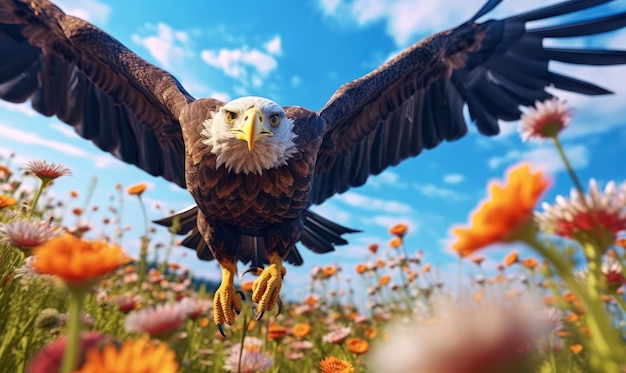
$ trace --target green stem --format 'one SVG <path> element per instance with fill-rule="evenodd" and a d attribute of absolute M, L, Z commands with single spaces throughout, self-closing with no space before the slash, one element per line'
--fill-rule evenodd
<path fill-rule="evenodd" d="M 585 192 L 580 181 L 575 173 L 573 168 L 570 163 L 559 140 L 557 136 L 552 137 L 552 138 L 559 154 L 566 167 L 567 171 L 575 186 L 581 195 L 585 195 Z"/>
<path fill-rule="evenodd" d="M 80 355 L 80 338 L 81 314 L 85 296 L 83 291 L 71 291 L 71 295 L 68 310 L 70 317 L 68 322 L 67 339 L 67 343 L 60 372 L 63 373 L 70 373 L 77 369 Z"/>
<path fill-rule="evenodd" d="M 39 188 L 37 190 L 32 203 L 28 216 L 29 220 L 31 218 L 33 213 L 36 208 L 38 201 L 39 200 L 43 190 L 47 184 L 47 182 L 43 180 L 41 180 L 41 184 Z"/>
<path fill-rule="evenodd" d="M 618 336 L 613 328 L 600 299 L 590 294 L 577 282 L 572 273 L 572 267 L 567 264 L 557 252 L 546 247 L 533 236 L 527 236 L 523 240 L 536 250 L 543 256 L 550 261 L 559 275 L 570 289 L 578 296 L 584 305 L 588 313 L 586 319 L 591 335 L 592 342 L 595 350 L 599 356 L 591 361 L 592 365 L 600 369 L 598 372 L 619 372 L 619 365 L 624 359 L 618 352 L 617 346 L 621 346 Z"/>

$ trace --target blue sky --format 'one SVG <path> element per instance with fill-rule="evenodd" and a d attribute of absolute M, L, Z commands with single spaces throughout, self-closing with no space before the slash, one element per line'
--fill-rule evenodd
<path fill-rule="evenodd" d="M 433 33 L 457 25 L 473 15 L 483 2 L 408 0 L 323 0 L 250 2 L 242 0 L 226 2 L 188 1 L 178 3 L 146 1 L 63 0 L 56 2 L 63 10 L 87 19 L 108 32 L 142 57 L 174 74 L 195 97 L 212 96 L 230 100 L 243 95 L 262 95 L 285 105 L 299 105 L 318 110 L 340 85 L 365 74 L 405 47 Z M 365 186 L 334 197 L 315 209 L 326 217 L 364 232 L 348 236 L 351 243 L 328 255 L 314 255 L 302 248 L 305 267 L 288 269 L 286 286 L 295 289 L 306 283 L 311 266 L 338 263 L 351 273 L 355 265 L 366 260 L 368 244 L 375 243 L 385 246 L 389 238 L 388 227 L 399 222 L 407 222 L 411 229 L 406 243 L 410 252 L 425 249 L 427 261 L 439 266 L 444 277 L 451 271 L 455 277 L 459 259 L 448 250 L 450 225 L 466 222 L 468 213 L 483 196 L 488 179 L 501 178 L 508 166 L 524 160 L 549 173 L 555 184 L 545 198 L 552 202 L 557 194 L 567 194 L 571 185 L 551 144 L 522 143 L 516 132 L 517 123 L 503 123 L 501 135 L 490 138 L 481 137 L 470 124 L 470 134 L 460 141 L 444 144 L 370 179 Z M 64 192 L 73 189 L 85 194 L 93 177 L 99 178 L 92 204 L 107 205 L 117 183 L 127 186 L 144 180 L 151 186 L 145 195 L 151 220 L 161 217 L 164 211 L 182 208 L 193 203 L 186 191 L 116 160 L 75 135 L 71 129 L 54 118 L 46 118 L 32 111 L 29 105 L 15 105 L 0 101 L 0 154 L 17 153 L 16 164 L 37 158 L 63 163 L 73 171 L 74 177 L 60 179 L 51 191 L 65 199 Z M 585 68 L 553 64 L 552 68 L 586 78 L 614 91 L 615 95 L 592 98 L 555 92 L 575 108 L 577 114 L 562 137 L 567 154 L 583 180 L 596 177 L 602 185 L 609 180 L 623 181 L 626 177 L 622 163 L 626 156 L 626 130 L 623 103 L 626 96 L 625 67 Z M 123 247 L 135 253 L 142 225 L 137 203 L 129 198 L 124 209 L 124 224 L 134 225 L 135 229 L 127 234 Z M 626 44 L 626 31 L 621 31 L 590 38 L 569 40 L 568 45 L 618 48 Z M 180 249 L 172 257 L 201 275 L 218 279 L 217 265 L 197 261 L 193 252 Z M 521 1 L 505 0 L 490 17 L 500 17 L 555 2 L 542 0 Z M 590 15 L 626 9 L 625 1 L 618 1 L 584 14 Z M 493 267 L 508 250 L 495 248 L 487 252 Z M 168 240 L 164 230 L 159 229 L 159 239 Z"/>

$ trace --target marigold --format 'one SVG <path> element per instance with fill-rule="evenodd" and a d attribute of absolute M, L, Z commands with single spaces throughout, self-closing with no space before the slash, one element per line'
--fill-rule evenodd
<path fill-rule="evenodd" d="M 402 238 L 398 237 L 395 237 L 391 239 L 388 244 L 391 248 L 395 249 L 399 248 L 402 244 Z"/>
<path fill-rule="evenodd" d="M 352 338 L 348 338 L 346 341 L 346 345 L 349 351 L 357 355 L 364 354 L 368 351 L 369 347 L 369 343 L 365 340 L 361 338 L 358 338 L 354 337 Z"/>
<path fill-rule="evenodd" d="M 13 197 L 6 195 L 0 195 L 0 209 L 1 209 L 12 206 L 16 203 L 16 201 Z"/>
<path fill-rule="evenodd" d="M 131 260 L 119 247 L 102 241 L 93 241 L 89 242 L 78 238 L 70 234 L 65 233 L 47 241 L 33 250 L 35 258 L 33 265 L 37 273 L 53 275 L 59 277 L 70 287 L 78 286 L 92 283 L 109 274 L 122 265 L 127 263 Z"/>
<path fill-rule="evenodd" d="M 312 330 L 312 328 L 310 324 L 306 323 L 296 323 L 292 328 L 291 332 L 294 337 L 299 338 L 304 338 L 308 336 Z"/>
<path fill-rule="evenodd" d="M 371 339 L 375 338 L 378 334 L 378 329 L 375 327 L 369 327 L 364 331 L 364 335 L 368 338 Z"/>
<path fill-rule="evenodd" d="M 392 235 L 397 236 L 401 238 L 405 236 L 408 230 L 408 225 L 404 223 L 400 223 L 395 225 L 389 229 L 389 231 Z"/>
<path fill-rule="evenodd" d="M 92 349 L 87 352 L 85 362 L 80 369 L 74 373 L 91 373 L 114 372 L 120 371 L 120 367 L 124 367 L 124 372 L 133 373 L 174 373 L 178 372 L 178 365 L 175 354 L 166 343 L 157 343 L 146 338 L 136 340 L 126 341 L 119 348 L 114 344 L 108 344 L 101 349 L 97 348 Z"/>
<path fill-rule="evenodd" d="M 490 187 L 490 198 L 482 203 L 478 210 L 472 215 L 469 228 L 458 227 L 453 229 L 452 233 L 457 236 L 457 240 L 452 244 L 452 248 L 463 257 L 467 256 L 488 245 L 498 242 L 506 242 L 511 240 L 514 234 L 532 219 L 533 210 L 539 198 L 548 186 L 549 182 L 541 172 L 532 173 L 528 165 L 520 165 L 509 171 L 506 184 L 492 183 Z"/>
<path fill-rule="evenodd" d="M 517 251 L 512 251 L 505 257 L 504 261 L 504 265 L 508 267 L 518 262 L 519 257 Z"/>
<path fill-rule="evenodd" d="M 140 196 L 147 188 L 147 184 L 145 183 L 140 183 L 132 186 L 128 187 L 127 192 L 129 195 L 135 195 Z"/>
<path fill-rule="evenodd" d="M 328 265 L 330 266 L 325 266 L 322 270 L 322 271 L 326 278 L 327 277 L 331 277 L 337 273 L 338 271 L 338 267 L 333 265 Z"/>
<path fill-rule="evenodd" d="M 380 278 L 378 282 L 380 286 L 383 286 L 389 284 L 390 280 L 391 280 L 391 276 L 389 275 L 385 275 L 381 277 Z"/>
<path fill-rule="evenodd" d="M 537 259 L 533 258 L 527 258 L 523 260 L 522 259 L 522 263 L 526 268 L 531 269 L 535 269 L 538 264 L 538 263 Z"/>
<path fill-rule="evenodd" d="M 320 361 L 320 368 L 322 373 L 354 373 L 355 370 L 351 363 L 337 358 L 332 356 L 329 356 Z"/>
<path fill-rule="evenodd" d="M 362 274 L 366 272 L 367 272 L 368 268 L 369 267 L 365 264 L 358 264 L 356 267 L 356 271 L 358 274 Z"/>
<path fill-rule="evenodd" d="M 279 340 L 283 338 L 287 333 L 288 332 L 286 328 L 280 325 L 274 324 L 270 324 L 267 331 L 267 336 L 269 340 Z"/>

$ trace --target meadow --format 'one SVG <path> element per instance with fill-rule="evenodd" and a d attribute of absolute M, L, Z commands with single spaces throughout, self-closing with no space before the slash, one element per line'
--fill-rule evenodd
<path fill-rule="evenodd" d="M 131 228 L 143 231 L 139 258 L 133 261 L 124 250 L 125 243 L 120 216 L 124 199 L 138 199 L 142 207 L 147 184 L 117 187 L 108 206 L 99 206 L 90 200 L 90 191 L 55 190 L 54 179 L 68 176 L 72 171 L 50 160 L 31 161 L 22 167 L 13 167 L 11 158 L 0 161 L 0 373 L 143 372 L 311 372 L 334 373 L 367 372 L 488 373 L 515 372 L 626 372 L 624 276 L 622 263 L 626 246 L 626 184 L 609 182 L 601 189 L 593 179 L 582 184 L 560 148 L 559 133 L 565 130 L 573 112 L 561 102 L 552 100 L 528 109 L 521 122 L 521 138 L 552 141 L 559 151 L 572 179 L 572 193 L 539 206 L 542 194 L 552 185 L 546 175 L 523 163 L 510 168 L 503 180 L 494 181 L 487 187 L 487 195 L 464 225 L 452 228 L 453 246 L 464 266 L 475 266 L 480 274 L 458 278 L 455 285 L 441 279 L 441 272 L 428 263 L 428 253 L 407 246 L 404 239 L 411 234 L 404 221 L 390 228 L 388 244 L 363 247 L 364 261 L 352 269 L 331 265 L 312 270 L 309 287 L 301 299 L 285 299 L 280 315 L 273 310 L 258 321 L 253 318 L 252 277 L 237 283 L 244 297 L 244 307 L 233 326 L 225 326 L 223 336 L 213 321 L 213 284 L 201 281 L 166 255 L 177 241 L 157 242 L 148 219 Z M 533 255 L 523 256 L 515 250 L 504 254 L 496 270 L 483 268 L 484 256 L 492 243 L 519 242 L 531 247 Z M 111 217 L 96 221 L 89 219 L 98 208 L 106 208 Z M 31 192 L 19 187 L 26 181 L 37 181 L 38 188 Z M 367 304 L 358 304 L 356 299 L 366 293 Z"/>

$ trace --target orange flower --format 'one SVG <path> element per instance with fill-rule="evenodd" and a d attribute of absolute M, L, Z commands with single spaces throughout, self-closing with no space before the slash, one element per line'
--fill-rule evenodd
<path fill-rule="evenodd" d="M 147 184 L 145 183 L 141 183 L 128 187 L 127 192 L 130 195 L 135 195 L 140 196 L 147 188 Z"/>
<path fill-rule="evenodd" d="M 6 195 L 0 195 L 0 209 L 1 209 L 12 206 L 13 205 L 17 202 L 16 201 L 13 197 Z"/>
<path fill-rule="evenodd" d="M 248 280 L 250 281 L 245 281 L 240 284 L 240 289 L 245 292 L 252 292 L 252 290 L 254 282 L 253 280 Z"/>
<path fill-rule="evenodd" d="M 408 230 L 408 225 L 403 223 L 402 223 L 392 226 L 389 231 L 391 234 L 401 238 L 405 236 Z"/>
<path fill-rule="evenodd" d="M 375 327 L 370 327 L 364 331 L 364 334 L 367 338 L 371 339 L 375 338 L 378 334 L 378 329 Z"/>
<path fill-rule="evenodd" d="M 431 264 L 425 264 L 422 269 L 423 272 L 425 273 L 429 273 L 431 269 Z"/>
<path fill-rule="evenodd" d="M 358 264 L 356 267 L 356 271 L 358 274 L 362 274 L 366 272 L 367 272 L 368 268 L 369 267 L 365 264 Z"/>
<path fill-rule="evenodd" d="M 526 268 L 530 269 L 534 269 L 538 265 L 538 261 L 534 258 L 527 258 L 523 260 L 522 263 Z"/>
<path fill-rule="evenodd" d="M 505 257 L 504 262 L 505 266 L 509 267 L 518 262 L 518 258 L 519 258 L 518 254 L 516 251 L 512 251 Z"/>
<path fill-rule="evenodd" d="M 485 259 L 485 257 L 483 256 L 476 256 L 471 259 L 476 265 L 480 266 Z"/>
<path fill-rule="evenodd" d="M 271 340 L 279 340 L 283 338 L 287 333 L 287 329 L 284 327 L 280 325 L 276 324 L 272 324 L 270 325 L 269 325 L 267 333 L 268 333 L 268 339 Z"/>
<path fill-rule="evenodd" d="M 399 248 L 402 244 L 402 238 L 398 237 L 394 237 L 388 243 L 391 248 L 395 249 Z"/>
<path fill-rule="evenodd" d="M 77 198 L 79 197 L 79 193 L 77 191 L 73 190 L 71 191 L 70 192 L 70 196 L 73 198 Z"/>
<path fill-rule="evenodd" d="M 381 277 L 380 277 L 379 281 L 379 285 L 382 286 L 386 285 L 390 282 L 391 278 L 391 276 L 389 275 L 385 275 Z"/>
<path fill-rule="evenodd" d="M 293 327 L 291 331 L 292 335 L 297 338 L 304 338 L 308 336 L 312 330 L 312 328 L 310 324 L 306 323 L 298 323 L 293 326 Z"/>
<path fill-rule="evenodd" d="M 332 356 L 329 356 L 320 361 L 320 368 L 322 373 L 354 373 L 355 370 L 351 363 L 337 358 Z"/>
<path fill-rule="evenodd" d="M 338 268 L 336 266 L 330 265 L 325 267 L 324 267 L 322 271 L 326 277 L 331 277 L 334 275 L 338 272 Z"/>
<path fill-rule="evenodd" d="M 541 172 L 532 173 L 528 165 L 520 165 L 509 171 L 505 186 L 493 182 L 490 187 L 490 198 L 483 203 L 471 218 L 471 223 L 469 228 L 459 227 L 453 229 L 452 233 L 457 236 L 457 241 L 452 244 L 452 248 L 463 257 L 470 255 L 484 247 L 497 242 L 506 242 L 511 241 L 516 233 L 532 220 L 534 207 L 542 194 L 550 183 Z"/>
<path fill-rule="evenodd" d="M 136 373 L 173 373 L 178 372 L 178 366 L 175 354 L 166 343 L 158 343 L 144 338 L 139 340 L 129 341 L 125 341 L 119 348 L 113 344 L 109 344 L 101 348 L 93 348 L 87 352 L 85 361 L 80 370 L 75 371 L 75 373 L 85 373 L 110 372 L 119 371 L 119 367 L 124 367 L 124 371 Z"/>
<path fill-rule="evenodd" d="M 371 244 L 368 246 L 368 250 L 373 253 L 375 254 L 378 250 L 379 249 L 379 245 L 377 244 Z"/>
<path fill-rule="evenodd" d="M 583 346 L 580 344 L 576 344 L 569 346 L 570 351 L 574 353 L 574 354 L 578 354 L 579 353 L 583 350 Z"/>
<path fill-rule="evenodd" d="M 360 338 L 352 337 L 354 338 L 348 338 L 346 341 L 346 345 L 349 351 L 355 354 L 359 355 L 364 354 L 368 351 L 369 347 L 369 343 L 365 340 Z"/>
<path fill-rule="evenodd" d="M 100 278 L 109 274 L 122 265 L 127 263 L 131 260 L 119 247 L 100 241 L 87 242 L 67 233 L 51 239 L 32 250 L 35 257 L 33 264 L 36 271 L 41 274 L 55 275 L 60 278 L 68 285 L 72 287 L 94 282 Z"/>

